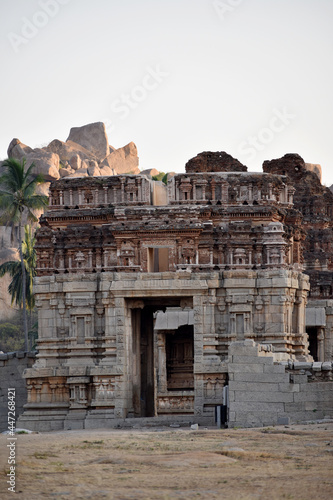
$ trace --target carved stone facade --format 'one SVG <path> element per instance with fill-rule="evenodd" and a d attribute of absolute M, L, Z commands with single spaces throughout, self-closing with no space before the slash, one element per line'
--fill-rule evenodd
<path fill-rule="evenodd" d="M 309 277 L 302 272 L 304 266 L 302 248 L 305 236 L 301 226 L 301 215 L 293 206 L 294 187 L 286 176 L 273 173 L 249 173 L 240 167 L 228 173 L 222 154 L 219 172 L 216 157 L 211 172 L 207 158 L 201 172 L 197 164 L 185 174 L 178 174 L 169 181 L 167 205 L 152 206 L 152 181 L 135 175 L 61 180 L 51 185 L 51 203 L 48 211 L 42 218 L 37 238 L 38 274 L 35 283 L 36 301 L 39 313 L 39 351 L 37 363 L 25 373 L 30 394 L 21 423 L 35 429 L 76 428 L 113 425 L 119 418 L 192 415 L 200 423 L 213 423 L 216 404 L 221 404 L 223 388 L 228 380 L 228 346 L 234 341 L 249 339 L 274 347 L 276 359 L 310 360 L 305 325 L 305 310 L 309 288 Z"/>
<path fill-rule="evenodd" d="M 302 224 L 299 236 L 303 241 L 302 246 L 304 258 L 304 270 L 310 279 L 310 289 L 307 310 L 307 332 L 309 336 L 310 352 L 316 362 L 332 361 L 333 353 L 333 194 L 330 189 L 322 185 L 320 180 L 321 172 L 316 168 L 313 172 L 300 156 L 296 154 L 288 154 L 279 159 L 264 162 L 263 167 L 264 172 L 280 175 L 287 175 L 289 181 L 295 186 L 294 201 L 294 207 L 302 214 Z"/>

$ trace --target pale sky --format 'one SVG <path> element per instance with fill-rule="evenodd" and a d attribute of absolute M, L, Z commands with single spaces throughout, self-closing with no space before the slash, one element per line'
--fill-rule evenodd
<path fill-rule="evenodd" d="M 333 38 L 333 0 L 40 0 L 0 0 L 0 52 L 1 56 L 0 101 L 0 159 L 5 159 L 9 142 L 15 137 L 31 147 L 44 146 L 54 139 L 67 140 L 70 128 L 101 120 L 106 124 L 110 144 L 117 149 L 133 140 L 137 145 L 141 169 L 154 168 L 163 171 L 183 172 L 186 161 L 203 151 L 226 151 L 248 166 L 250 171 L 261 171 L 264 159 L 278 158 L 287 153 L 298 153 L 309 163 L 322 164 L 324 184 L 333 185 L 332 127 L 333 123 L 333 71 L 332 60 Z"/>

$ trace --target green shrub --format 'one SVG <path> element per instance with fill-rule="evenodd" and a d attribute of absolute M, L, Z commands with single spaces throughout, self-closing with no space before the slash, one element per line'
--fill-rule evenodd
<path fill-rule="evenodd" d="M 11 352 L 20 350 L 24 350 L 24 336 L 23 331 L 21 327 L 11 323 L 5 322 L 7 323 L 0 324 L 0 350 L 4 352 Z"/>

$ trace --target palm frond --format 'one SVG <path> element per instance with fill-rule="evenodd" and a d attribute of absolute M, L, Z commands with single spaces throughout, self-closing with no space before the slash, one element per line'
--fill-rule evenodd
<path fill-rule="evenodd" d="M 46 195 L 34 194 L 27 200 L 27 202 L 26 206 L 32 209 L 41 209 L 47 206 L 48 204 L 48 198 Z"/>
<path fill-rule="evenodd" d="M 21 265 L 19 260 L 17 261 L 7 261 L 0 265 L 0 277 L 3 277 L 6 273 L 10 274 L 11 277 L 13 277 L 15 273 L 17 273 L 18 266 L 20 266 Z"/>
<path fill-rule="evenodd" d="M 29 310 L 33 309 L 35 304 L 33 292 L 33 279 L 36 274 L 36 252 L 34 246 L 36 240 L 30 226 L 26 225 L 24 229 L 24 239 L 22 243 L 23 261 L 26 274 L 26 305 Z M 11 304 L 15 303 L 20 307 L 22 307 L 23 294 L 22 285 L 23 286 L 21 260 L 9 261 L 0 265 L 0 277 L 1 277 L 8 273 L 11 278 L 8 288 L 8 292 L 11 296 Z"/>

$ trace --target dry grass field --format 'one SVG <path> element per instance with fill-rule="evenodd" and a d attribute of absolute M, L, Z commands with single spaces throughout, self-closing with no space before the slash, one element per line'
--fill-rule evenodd
<path fill-rule="evenodd" d="M 0 499 L 114 499 L 118 500 L 183 499 L 271 499 L 327 500 L 333 498 L 333 423 L 254 429 L 232 429 L 200 428 L 196 431 L 186 428 L 74 431 L 18 435 L 16 448 L 17 460 L 16 494 L 7 491 L 7 481 L 8 436 L 0 435 Z"/>

